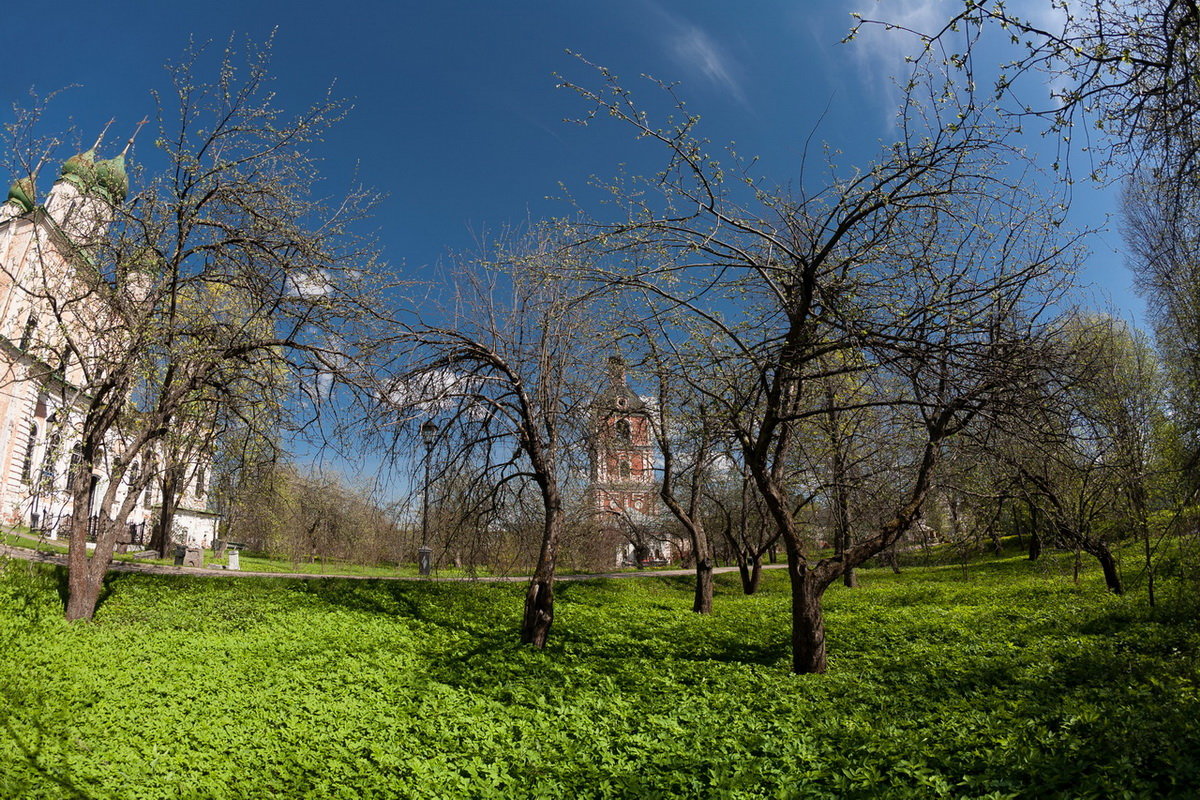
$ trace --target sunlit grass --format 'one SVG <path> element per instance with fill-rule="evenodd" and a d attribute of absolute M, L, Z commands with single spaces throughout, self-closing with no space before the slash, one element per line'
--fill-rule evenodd
<path fill-rule="evenodd" d="M 1112 598 L 1089 564 L 1075 586 L 1068 554 L 1033 562 L 1014 556 L 931 569 L 862 570 L 860 589 L 831 588 L 826 602 L 831 671 L 823 677 L 789 674 L 786 575 L 768 571 L 761 595 L 742 597 L 735 573 L 718 577 L 715 614 L 692 615 L 689 578 L 601 579 L 559 584 L 558 614 L 547 650 L 534 652 L 516 642 L 523 585 L 319 579 L 212 580 L 197 576 L 113 575 L 94 624 L 68 625 L 61 620 L 61 572 L 38 565 L 9 563 L 0 586 L 0 797 L 44 798 L 445 797 L 1192 797 L 1200 786 L 1197 677 L 1200 635 L 1186 607 L 1147 609 L 1140 597 Z"/>

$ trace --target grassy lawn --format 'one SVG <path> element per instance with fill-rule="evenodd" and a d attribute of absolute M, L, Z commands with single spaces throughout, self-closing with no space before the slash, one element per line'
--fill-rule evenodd
<path fill-rule="evenodd" d="M 293 561 L 265 556 L 248 554 L 244 552 L 239 555 L 242 571 L 296 573 L 319 575 L 350 575 L 376 577 L 416 576 L 418 572 L 416 565 L 388 566 L 364 565 L 345 561 L 325 560 L 319 559 L 315 561 Z M 207 558 L 205 563 L 223 564 L 225 560 Z M 450 570 L 456 574 L 461 574 L 461 570 Z"/>
<path fill-rule="evenodd" d="M 45 552 L 65 554 L 68 550 L 65 540 L 57 541 L 45 540 L 31 537 L 27 534 L 22 536 L 10 531 L 2 531 L 0 535 L 0 542 L 11 547 L 20 547 Z"/>
<path fill-rule="evenodd" d="M 677 578 L 616 579 L 563 583 L 550 646 L 542 653 L 515 644 L 522 585 L 409 583 L 307 579 L 212 580 L 196 576 L 113 575 L 94 624 L 63 623 L 57 570 L 43 565 L 9 562 L 0 584 L 0 798 L 578 798 L 1195 797 L 1200 790 L 1200 634 L 1192 613 L 1148 610 L 1141 599 L 1108 597 L 1091 565 L 1077 588 L 1061 558 L 1032 563 L 1016 557 L 959 567 L 863 572 L 860 590 L 831 589 L 826 602 L 831 672 L 823 677 L 788 673 L 786 576 L 769 571 L 759 596 L 741 597 L 734 574 L 719 577 L 716 613 L 705 619 L 690 613 L 690 581 Z"/>

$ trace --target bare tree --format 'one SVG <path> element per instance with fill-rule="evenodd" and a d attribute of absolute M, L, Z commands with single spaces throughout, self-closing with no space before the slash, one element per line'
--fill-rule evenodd
<path fill-rule="evenodd" d="M 648 359 L 656 384 L 653 428 L 661 459 L 659 494 L 664 504 L 683 527 L 689 539 L 696 574 L 693 607 L 695 613 L 711 613 L 713 598 L 713 550 L 704 519 L 704 495 L 711 485 L 720 451 L 719 419 L 709 414 L 701 396 L 685 390 L 691 382 L 670 373 L 666 362 L 659 355 L 655 339 L 647 337 L 645 341 L 650 347 Z M 699 397 L 701 402 L 689 402 Z"/>
<path fill-rule="evenodd" d="M 618 119 L 666 149 L 668 164 L 647 187 L 615 194 L 626 216 L 594 223 L 598 238 L 625 262 L 593 276 L 618 291 L 633 287 L 654 301 L 654 312 L 671 335 L 700 339 L 705 357 L 683 373 L 703 376 L 688 387 L 703 396 L 727 427 L 786 548 L 792 591 L 793 668 L 798 672 L 823 672 L 827 666 L 821 595 L 845 570 L 894 545 L 918 519 L 945 441 L 1006 397 L 1023 376 L 1022 362 L 1036 345 L 1038 324 L 1073 252 L 1056 233 L 1054 214 L 1003 177 L 1020 159 L 1004 151 L 982 110 L 956 105 L 933 89 L 931 109 L 953 106 L 954 123 L 919 118 L 915 95 L 906 108 L 907 139 L 885 150 L 879 161 L 842 179 L 833 174 L 821 191 L 790 196 L 748 180 L 725 181 L 727 175 L 694 132 L 696 117 L 686 112 L 660 128 L 613 78 L 605 72 L 602 91 L 576 87 L 600 115 Z M 907 442 L 904 459 L 894 465 L 897 498 L 881 525 L 836 557 L 814 558 L 805 551 L 804 521 L 796 512 L 808 487 L 793 480 L 800 439 L 813 420 L 830 413 L 822 393 L 809 390 L 831 374 L 849 374 L 871 387 L 870 400 L 846 405 L 879 408 L 880 430 Z M 862 353 L 861 360 L 844 359 L 829 366 L 832 355 Z"/>
<path fill-rule="evenodd" d="M 586 450 L 587 420 L 603 341 L 595 335 L 591 312 L 574 285 L 557 276 L 565 257 L 560 232 L 549 229 L 534 231 L 522 241 L 498 248 L 496 253 L 460 265 L 448 278 L 449 296 L 439 320 L 398 321 L 392 344 L 399 356 L 382 398 L 402 420 L 439 418 L 449 461 L 471 460 L 484 466 L 476 475 L 496 503 L 509 501 L 523 507 L 533 494 L 540 509 L 538 557 L 527 593 L 520 635 L 522 642 L 544 647 L 554 618 L 554 580 L 567 511 L 563 487 L 584 471 L 576 461 Z"/>
<path fill-rule="evenodd" d="M 1023 405 L 1021 416 L 996 419 L 997 426 L 979 432 L 966 448 L 968 456 L 982 457 L 996 491 L 994 501 L 1020 497 L 1028 504 L 1039 531 L 1038 542 L 1086 553 L 1098 559 L 1109 591 L 1122 594 L 1125 587 L 1111 546 L 1132 534 L 1143 544 L 1148 593 L 1155 595 L 1150 520 L 1151 509 L 1170 505 L 1169 490 L 1165 493 L 1155 455 L 1166 418 L 1155 357 L 1143 338 L 1112 317 L 1079 315 L 1068 320 L 1061 333 L 1058 357 L 1038 389 L 1039 399 Z M 994 525 L 1001 509 L 997 505 L 988 526 Z"/>
<path fill-rule="evenodd" d="M 725 473 L 724 479 L 711 487 L 705 495 L 710 530 L 718 530 L 729 553 L 738 566 L 743 593 L 749 595 L 758 591 L 763 558 L 774 551 L 780 535 L 777 527 L 771 523 L 762 505 L 760 496 L 753 490 L 751 477 L 743 472 L 733 453 L 726 451 L 722 455 L 735 468 Z"/>

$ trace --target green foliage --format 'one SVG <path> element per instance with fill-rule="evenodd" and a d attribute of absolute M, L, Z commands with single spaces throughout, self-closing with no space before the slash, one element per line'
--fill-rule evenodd
<path fill-rule="evenodd" d="M 826 603 L 832 672 L 822 677 L 789 673 L 787 583 L 782 571 L 767 571 L 761 595 L 743 597 L 734 574 L 719 576 L 713 616 L 691 614 L 691 581 L 675 578 L 572 581 L 559 584 L 555 631 L 545 652 L 516 645 L 522 585 L 341 580 L 243 580 L 113 574 L 94 624 L 62 622 L 56 571 L 21 563 L 7 565 L 0 585 L 0 798 L 180 798 L 739 797 L 754 798 L 1191 797 L 1200 785 L 1197 676 L 1200 641 L 1192 613 L 1147 609 L 1136 600 L 1108 596 L 1094 571 L 1078 587 L 1018 558 L 971 565 L 911 570 L 902 575 L 864 569 L 860 590 L 831 589 Z"/>

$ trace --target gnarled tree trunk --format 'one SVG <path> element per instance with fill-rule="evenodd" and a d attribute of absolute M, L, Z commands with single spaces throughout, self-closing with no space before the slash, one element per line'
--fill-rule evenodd
<path fill-rule="evenodd" d="M 551 482 L 544 482 L 541 487 L 545 506 L 545 512 L 542 541 L 537 565 L 527 591 L 520 633 L 520 641 L 540 649 L 545 646 L 554 617 L 554 583 L 558 546 L 561 529 L 561 503 L 556 485 Z"/>

